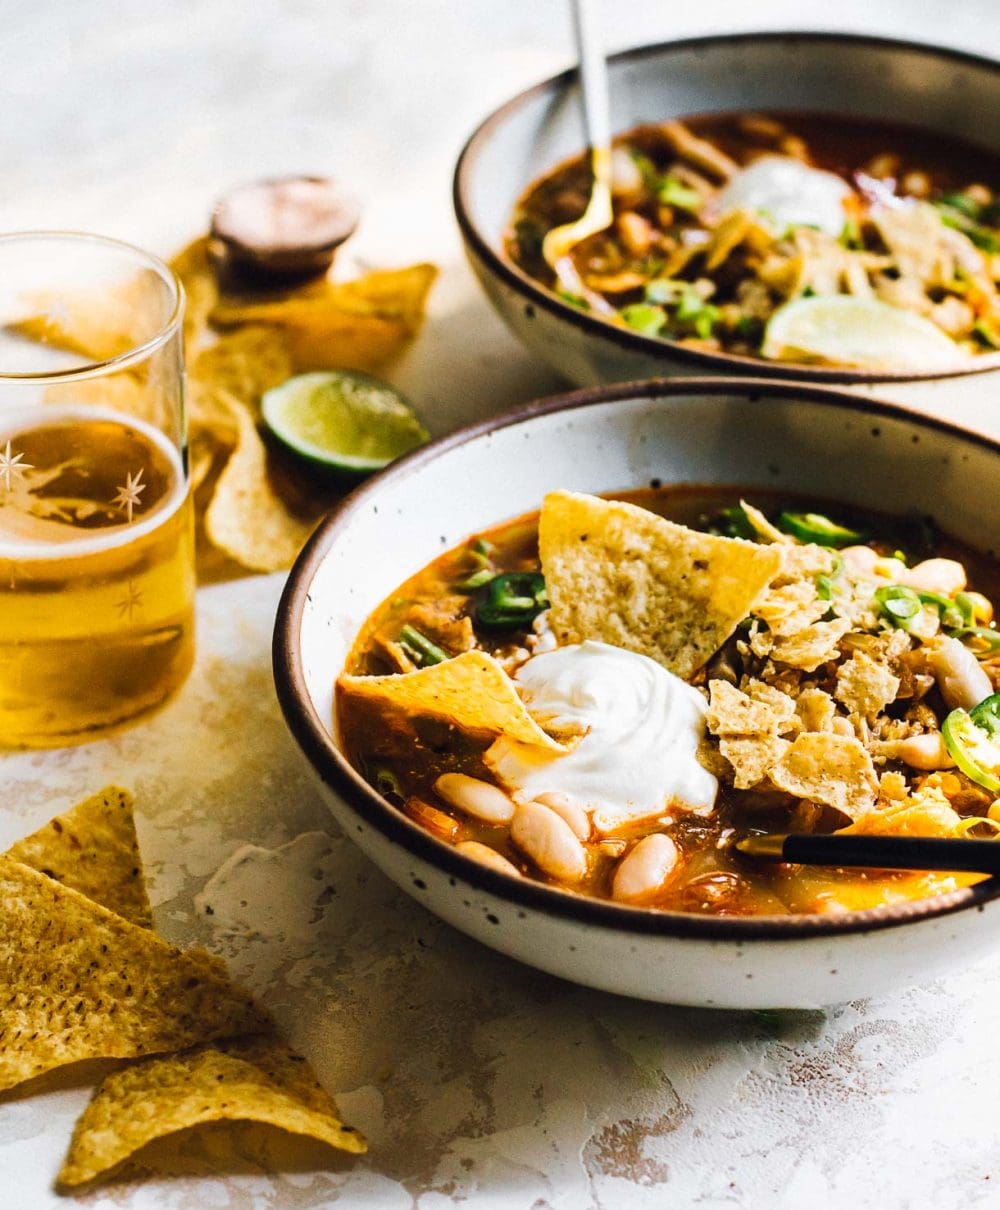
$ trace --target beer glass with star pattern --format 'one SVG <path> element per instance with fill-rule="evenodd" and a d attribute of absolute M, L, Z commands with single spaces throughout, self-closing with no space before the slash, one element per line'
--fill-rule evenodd
<path fill-rule="evenodd" d="M 156 707 L 184 681 L 193 660 L 194 555 L 193 514 L 187 464 L 182 347 L 183 291 L 166 265 L 147 253 L 113 239 L 70 233 L 26 233 L 0 237 L 0 748 L 48 746 L 88 739 Z"/>

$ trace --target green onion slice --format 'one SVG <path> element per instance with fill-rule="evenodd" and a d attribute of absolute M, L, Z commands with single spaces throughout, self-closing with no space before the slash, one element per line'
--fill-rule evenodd
<path fill-rule="evenodd" d="M 970 713 L 960 708 L 953 710 L 942 723 L 942 734 L 948 751 L 961 771 L 972 780 L 994 795 L 1000 794 L 1000 748 L 992 741 L 1000 725 L 997 713 L 1000 708 L 1000 695 L 995 694 L 983 701 Z"/>
<path fill-rule="evenodd" d="M 667 322 L 667 314 L 661 306 L 648 303 L 632 303 L 620 309 L 619 314 L 624 323 L 629 327 L 643 335 L 654 336 L 659 334 Z"/>
<path fill-rule="evenodd" d="M 874 596 L 880 607 L 882 612 L 894 626 L 908 630 L 908 625 L 921 611 L 922 606 L 920 598 L 913 589 L 902 585 L 890 585 L 876 590 Z"/>
<path fill-rule="evenodd" d="M 425 667 L 438 664 L 446 661 L 451 657 L 413 626 L 407 623 L 403 625 L 400 631 L 398 640 L 420 667 Z"/>
<path fill-rule="evenodd" d="M 657 192 L 657 197 L 660 202 L 671 207 L 692 213 L 697 213 L 703 205 L 703 199 L 697 190 L 685 185 L 675 177 L 668 175 L 661 180 Z"/>
<path fill-rule="evenodd" d="M 842 576 L 845 566 L 844 558 L 837 552 L 832 551 L 834 563 L 830 572 L 817 575 L 816 582 L 817 596 L 823 600 L 832 600 L 833 583 Z"/>
<path fill-rule="evenodd" d="M 953 600 L 941 594 L 929 591 L 919 591 L 918 596 L 920 601 L 924 604 L 932 605 L 938 612 L 943 626 L 950 629 L 963 628 L 969 626 L 972 622 L 971 610 L 967 601 L 963 603 L 959 601 L 958 596 Z"/>
<path fill-rule="evenodd" d="M 784 511 L 778 517 L 777 524 L 779 528 L 804 542 L 833 547 L 841 547 L 855 544 L 863 541 L 864 537 L 861 533 L 838 524 L 822 514 L 809 512 L 805 513 L 797 513 Z"/>
<path fill-rule="evenodd" d="M 478 625 L 489 630 L 503 630 L 527 627 L 549 604 L 544 579 L 541 574 L 533 572 L 513 572 L 495 576 L 486 587 L 486 599 L 480 603 L 475 612 L 475 619 Z"/>

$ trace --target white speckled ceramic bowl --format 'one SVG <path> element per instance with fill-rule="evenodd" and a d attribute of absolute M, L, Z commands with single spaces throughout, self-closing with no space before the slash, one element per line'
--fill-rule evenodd
<path fill-rule="evenodd" d="M 278 611 L 273 654 L 277 690 L 288 726 L 312 766 L 337 822 L 381 869 L 419 902 L 458 928 L 508 955 L 571 980 L 623 994 L 673 1003 L 744 1008 L 820 1006 L 925 980 L 949 966 L 967 964 L 995 942 L 1000 926 L 1000 878 L 942 897 L 841 916 L 716 918 L 619 906 L 487 869 L 420 828 L 376 793 L 346 761 L 333 726 L 333 685 L 362 622 L 401 582 L 469 534 L 538 507 L 545 492 L 556 487 L 599 493 L 660 483 L 736 484 L 814 493 L 888 511 L 931 510 L 946 530 L 982 548 L 1000 532 L 1000 443 L 892 406 L 876 404 L 839 392 L 757 380 L 687 380 L 592 389 L 544 401 L 456 433 L 409 456 L 355 492 L 321 524 L 292 571 Z"/>
<path fill-rule="evenodd" d="M 885 374 L 771 363 L 758 359 L 698 351 L 611 325 L 564 302 L 514 265 L 504 252 L 501 237 L 516 199 L 533 180 L 585 146 L 576 73 L 566 72 L 524 91 L 489 116 L 472 135 L 459 158 L 454 179 L 454 205 L 470 262 L 491 302 L 520 340 L 574 383 L 583 385 L 669 374 L 743 374 L 852 385 L 857 389 L 971 420 L 995 397 L 1000 354 L 983 355 L 969 369 L 945 376 Z M 609 59 L 612 128 L 619 132 L 646 121 L 693 113 L 776 109 L 846 112 L 925 126 L 1000 151 L 1000 64 L 950 50 L 876 38 L 835 34 L 763 33 L 700 38 L 629 50 Z"/>

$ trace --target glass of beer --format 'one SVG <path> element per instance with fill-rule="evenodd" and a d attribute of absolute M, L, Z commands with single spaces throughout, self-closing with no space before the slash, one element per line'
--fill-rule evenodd
<path fill-rule="evenodd" d="M 193 512 L 188 477 L 182 353 L 183 291 L 166 265 L 136 247 L 101 237 L 69 233 L 27 233 L 0 237 L 0 748 L 53 745 L 87 739 L 157 706 L 184 681 L 193 660 L 194 559 Z"/>

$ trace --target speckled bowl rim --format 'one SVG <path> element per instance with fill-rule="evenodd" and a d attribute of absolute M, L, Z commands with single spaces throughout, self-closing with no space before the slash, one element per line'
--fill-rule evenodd
<path fill-rule="evenodd" d="M 578 922 L 630 933 L 734 942 L 787 941 L 862 933 L 923 921 L 976 907 L 980 911 L 1000 894 L 1000 876 L 944 895 L 832 917 L 828 915 L 717 917 L 624 906 L 495 871 L 458 852 L 410 820 L 374 790 L 340 752 L 329 728 L 313 706 L 307 687 L 299 638 L 313 580 L 329 549 L 352 523 L 352 518 L 379 497 L 385 485 L 406 478 L 467 442 L 538 417 L 610 403 L 678 396 L 743 396 L 747 404 L 765 406 L 766 397 L 800 400 L 872 418 L 892 419 L 980 445 L 1000 459 L 1000 440 L 897 405 L 870 400 L 840 391 L 761 379 L 656 379 L 588 388 L 538 400 L 458 430 L 415 451 L 352 492 L 322 520 L 291 569 L 277 609 L 272 650 L 273 672 L 278 699 L 289 729 L 319 778 L 356 813 L 359 833 L 368 825 L 386 839 L 448 874 L 454 887 L 459 880 L 512 903 Z M 425 889 L 419 880 L 413 880 L 417 890 Z"/>
<path fill-rule="evenodd" d="M 540 94 L 566 88 L 576 77 L 575 67 L 526 88 L 491 113 L 472 133 L 459 155 L 453 178 L 453 207 L 467 249 L 528 303 L 591 335 L 609 341 L 624 350 L 664 359 L 678 359 L 708 372 L 834 384 L 867 384 L 946 380 L 989 372 L 1000 367 L 1000 352 L 978 355 L 972 365 L 951 370 L 902 373 L 879 372 L 791 363 L 778 363 L 741 355 L 698 350 L 674 341 L 651 337 L 607 323 L 561 300 L 493 247 L 472 218 L 471 179 L 486 144 L 510 114 Z M 609 56 L 611 63 L 623 63 L 657 55 L 668 50 L 709 50 L 713 47 L 783 42 L 867 46 L 921 53 L 933 58 L 974 65 L 1000 75 L 1000 61 L 936 45 L 882 37 L 824 32 L 779 32 L 775 31 L 698 37 L 637 47 Z M 510 206 L 517 200 L 512 194 Z"/>

